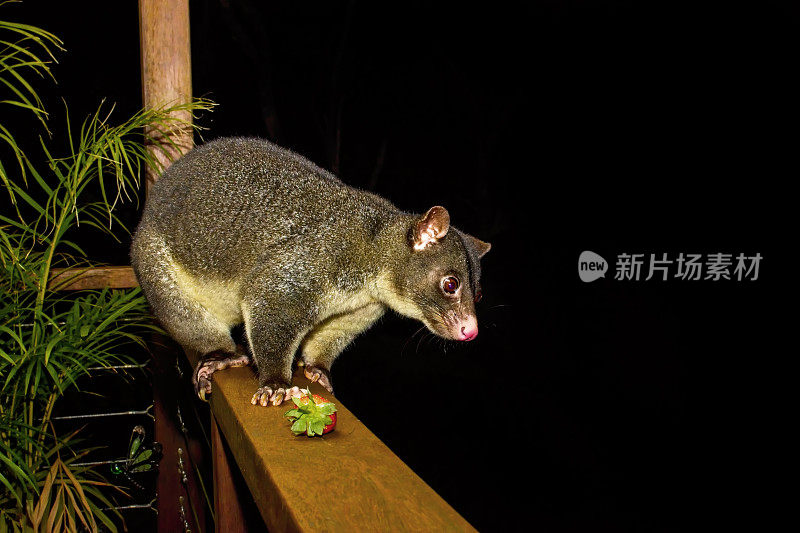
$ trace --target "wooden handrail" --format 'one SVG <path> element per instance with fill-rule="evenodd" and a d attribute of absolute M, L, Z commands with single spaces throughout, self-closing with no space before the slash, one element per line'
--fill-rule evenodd
<path fill-rule="evenodd" d="M 338 414 L 336 430 L 319 439 L 293 435 L 283 415 L 293 404 L 265 407 L 251 405 L 250 398 L 257 387 L 256 376 L 250 368 L 231 368 L 214 374 L 211 410 L 269 531 L 474 531 L 471 525 L 451 507 L 367 428 L 339 401 L 316 384 L 311 384 L 299 370 L 293 383 L 336 402 Z M 197 354 L 186 353 L 193 365 L 197 360 Z"/>
<path fill-rule="evenodd" d="M 131 266 L 106 266 L 104 267 L 80 268 L 55 268 L 51 270 L 48 287 L 52 289 L 67 290 L 77 290 L 111 288 L 117 289 L 138 287 L 138 283 Z"/>

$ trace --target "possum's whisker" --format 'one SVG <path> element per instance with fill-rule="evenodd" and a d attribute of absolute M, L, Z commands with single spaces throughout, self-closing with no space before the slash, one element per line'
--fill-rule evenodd
<path fill-rule="evenodd" d="M 427 336 L 427 343 L 428 345 L 437 343 L 446 342 L 446 340 L 439 336 L 431 333 Z"/>
<path fill-rule="evenodd" d="M 417 346 L 417 353 L 419 353 L 421 347 L 423 350 L 432 342 L 436 342 L 436 340 L 442 338 L 436 335 L 428 330 L 426 330 L 423 336 Z"/>
<path fill-rule="evenodd" d="M 414 337 L 423 332 L 423 331 L 427 328 L 423 325 L 415 331 L 412 335 L 408 337 L 403 346 L 401 349 L 401 356 L 402 356 L 405 350 L 408 345 L 414 338 Z"/>
<path fill-rule="evenodd" d="M 427 336 L 423 333 L 417 343 L 416 347 L 415 354 L 419 354 L 419 351 L 421 343 L 423 342 L 426 337 Z"/>

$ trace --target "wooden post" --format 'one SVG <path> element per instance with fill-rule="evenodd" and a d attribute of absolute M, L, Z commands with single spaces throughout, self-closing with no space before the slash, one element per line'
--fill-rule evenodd
<path fill-rule="evenodd" d="M 140 41 L 143 103 L 145 108 L 155 108 L 189 101 L 192 95 L 191 80 L 191 60 L 189 6 L 189 0 L 139 0 Z M 151 150 L 165 170 L 181 153 L 188 151 L 193 145 L 192 129 L 188 125 L 168 132 L 170 138 L 180 150 L 180 154 L 169 144 L 160 143 L 162 149 L 158 149 L 159 137 L 153 131 L 149 132 L 154 138 L 154 145 Z M 147 181 L 148 186 L 158 178 L 158 172 L 148 172 Z M 191 112 L 185 112 L 179 117 L 189 123 L 191 122 Z"/>
<path fill-rule="evenodd" d="M 199 442 L 188 434 L 184 437 L 177 414 L 179 385 L 175 370 L 174 353 L 170 354 L 168 350 L 154 350 L 155 366 L 153 380 L 155 439 L 163 444 L 164 452 L 157 483 L 158 532 L 179 531 L 187 528 L 201 533 L 207 530 L 205 506 L 191 462 L 202 464 L 202 454 Z M 152 109 L 188 102 L 192 96 L 189 0 L 139 0 L 139 18 L 143 107 Z M 191 112 L 187 111 L 177 116 L 186 124 L 161 132 L 151 130 L 147 132 L 151 139 L 148 149 L 160 164 L 162 173 L 178 157 L 192 148 Z M 148 169 L 146 183 L 148 188 L 159 177 L 160 171 Z M 171 142 L 166 142 L 164 136 L 168 136 Z M 180 481 L 183 476 L 185 485 Z"/>
<path fill-rule="evenodd" d="M 207 533 L 206 504 L 194 466 L 207 464 L 198 439 L 188 431 L 184 434 L 182 427 L 189 413 L 184 409 L 182 415 L 178 414 L 179 405 L 188 403 L 181 398 L 185 391 L 176 373 L 176 357 L 182 357 L 179 347 L 166 338 L 154 335 L 151 344 L 154 363 L 153 374 L 154 420 L 154 440 L 163 445 L 163 457 L 159 464 L 159 472 L 156 483 L 157 497 L 156 507 L 158 511 L 157 531 L 161 533 L 183 531 L 188 528 L 193 532 Z"/>
<path fill-rule="evenodd" d="M 248 525 L 248 514 L 243 505 L 245 501 L 249 500 L 246 485 L 243 493 L 241 483 L 237 483 L 236 467 L 227 444 L 212 413 L 211 421 L 213 473 L 214 484 L 215 532 L 220 533 L 245 533 L 251 529 Z"/>

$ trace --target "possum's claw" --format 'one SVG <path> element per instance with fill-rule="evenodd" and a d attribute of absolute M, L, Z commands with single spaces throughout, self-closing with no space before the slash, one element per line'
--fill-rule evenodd
<path fill-rule="evenodd" d="M 309 379 L 312 383 L 317 382 L 329 392 L 333 395 L 333 391 L 331 383 L 330 375 L 327 369 L 311 365 L 307 365 L 304 369 L 304 373 L 307 379 Z"/>
<path fill-rule="evenodd" d="M 233 354 L 225 352 L 213 352 L 204 357 L 196 366 L 193 375 L 193 383 L 195 391 L 201 400 L 206 401 L 207 395 L 211 394 L 212 389 L 211 378 L 212 374 L 218 370 L 233 367 L 247 366 L 252 362 L 249 356 L 244 352 L 237 349 L 237 353 Z"/>
<path fill-rule="evenodd" d="M 273 397 L 274 393 L 273 389 L 269 387 L 259 387 L 256 392 L 251 399 L 251 404 L 254 405 L 268 406 L 272 397 Z"/>
<path fill-rule="evenodd" d="M 285 387 L 278 387 L 274 388 L 269 386 L 263 386 L 258 388 L 256 392 L 251 399 L 251 404 L 254 405 L 268 406 L 270 403 L 275 406 L 279 405 L 283 402 L 288 400 L 293 397 L 301 397 L 303 394 L 298 386 L 283 388 Z"/>
<path fill-rule="evenodd" d="M 283 401 L 286 393 L 285 389 L 281 387 L 274 391 L 274 393 L 270 396 L 269 400 L 272 404 L 274 406 L 280 405 Z"/>
<path fill-rule="evenodd" d="M 251 405 L 258 405 L 267 406 L 271 397 L 273 394 L 273 390 L 268 387 L 259 387 L 251 399 Z"/>
<path fill-rule="evenodd" d="M 298 386 L 294 386 L 286 390 L 284 401 L 289 401 L 293 397 L 301 398 L 304 394 Z"/>
<path fill-rule="evenodd" d="M 211 374 L 215 371 L 206 361 L 200 361 L 197 365 L 194 372 L 192 381 L 194 386 L 195 391 L 199 398 L 204 401 L 207 401 L 207 395 L 211 393 L 212 387 L 210 379 Z"/>
<path fill-rule="evenodd" d="M 206 374 L 200 375 L 196 370 L 193 381 L 195 391 L 199 398 L 203 401 L 207 401 L 207 395 L 211 393 L 212 387 L 210 380 L 207 378 L 211 374 L 205 375 Z"/>

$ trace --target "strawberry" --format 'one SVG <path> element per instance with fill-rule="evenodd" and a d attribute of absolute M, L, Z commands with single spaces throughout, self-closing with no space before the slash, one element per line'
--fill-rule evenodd
<path fill-rule="evenodd" d="M 283 415 L 293 421 L 291 430 L 296 436 L 305 433 L 310 437 L 317 435 L 323 435 L 333 430 L 336 424 L 336 408 L 333 403 L 318 395 L 312 394 L 307 390 L 302 391 L 306 394 L 300 398 L 291 397 L 296 407 L 289 410 Z"/>

